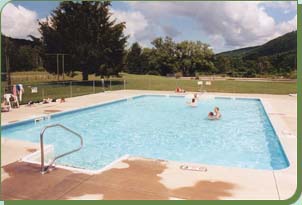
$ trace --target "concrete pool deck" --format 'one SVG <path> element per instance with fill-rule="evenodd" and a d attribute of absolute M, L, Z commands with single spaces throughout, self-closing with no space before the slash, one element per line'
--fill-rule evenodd
<path fill-rule="evenodd" d="M 297 176 L 297 98 L 285 95 L 241 94 L 207 93 L 216 96 L 256 97 L 261 99 L 290 162 L 290 167 L 282 170 L 263 170 L 247 169 L 176 162 L 142 158 L 134 156 L 115 162 L 105 170 L 96 174 L 90 174 L 59 168 L 45 175 L 39 174 L 39 166 L 19 160 L 39 148 L 38 144 L 4 138 L 1 142 L 2 172 L 1 171 L 2 189 L 1 197 L 5 200 L 14 199 L 214 199 L 286 199 L 292 196 L 296 190 Z M 1 125 L 8 124 L 41 115 L 69 110 L 142 94 L 175 94 L 174 92 L 154 91 L 122 90 L 76 97 L 67 99 L 66 103 L 52 103 L 30 107 L 24 106 L 7 113 L 1 113 Z M 182 170 L 181 165 L 199 166 L 206 167 L 206 172 Z M 22 188 L 22 187 L 31 187 L 30 191 Z"/>

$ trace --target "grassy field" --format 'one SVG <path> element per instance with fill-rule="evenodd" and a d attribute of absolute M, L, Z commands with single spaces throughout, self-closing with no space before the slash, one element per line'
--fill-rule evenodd
<path fill-rule="evenodd" d="M 199 80 L 187 80 L 147 75 L 138 75 L 122 74 L 122 78 L 113 78 L 105 80 L 105 86 L 103 87 L 99 77 L 92 75 L 89 76 L 90 81 L 81 81 L 81 75 L 79 74 L 72 78 L 70 77 L 65 77 L 65 81 L 55 81 L 56 76 L 49 77 L 49 74 L 42 72 L 21 72 L 12 74 L 12 83 L 23 83 L 25 90 L 24 99 L 22 103 L 26 103 L 30 100 L 36 101 L 47 97 L 51 98 L 70 97 L 112 90 L 128 89 L 151 90 L 161 90 L 174 91 L 176 87 L 180 87 L 188 91 L 194 91 L 205 90 L 209 92 L 241 93 L 277 94 L 283 94 L 296 93 L 296 82 L 269 82 L 249 81 L 227 80 L 219 80 L 213 81 L 211 86 L 198 87 L 197 82 Z M 31 93 L 31 87 L 38 87 L 38 93 Z M 6 82 L 2 82 L 2 93 L 5 91 Z M 124 86 L 124 81 L 126 82 Z"/>
<path fill-rule="evenodd" d="M 220 80 L 212 81 L 212 86 L 204 86 L 200 88 L 209 92 L 215 92 L 238 93 L 248 93 L 271 94 L 283 94 L 296 93 L 296 82 L 276 82 L 272 81 L 270 82 L 250 81 Z M 123 76 L 126 80 L 126 89 L 132 89 L 155 90 L 175 90 L 176 87 L 180 87 L 188 91 L 199 91 L 200 89 L 197 84 L 198 80 L 184 80 L 172 78 L 168 78 L 159 76 L 137 75 L 131 75 L 127 74 Z"/>

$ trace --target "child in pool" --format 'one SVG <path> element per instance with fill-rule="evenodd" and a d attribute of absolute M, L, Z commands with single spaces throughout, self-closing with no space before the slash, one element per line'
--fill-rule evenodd
<path fill-rule="evenodd" d="M 215 116 L 213 112 L 209 112 L 208 117 L 208 119 L 212 120 L 215 119 Z"/>
<path fill-rule="evenodd" d="M 213 120 L 217 120 L 221 118 L 221 114 L 218 107 L 215 107 L 214 110 L 214 112 L 209 112 L 208 117 L 208 119 Z"/>
<path fill-rule="evenodd" d="M 196 107 L 197 105 L 197 100 L 194 98 L 193 97 L 191 103 L 188 104 L 192 107 Z"/>

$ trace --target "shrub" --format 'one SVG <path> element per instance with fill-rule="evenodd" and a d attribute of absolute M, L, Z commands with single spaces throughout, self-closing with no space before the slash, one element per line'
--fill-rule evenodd
<path fill-rule="evenodd" d="M 293 79 L 297 79 L 297 72 L 295 71 L 293 71 L 289 73 L 285 73 L 284 76 L 286 78 Z"/>
<path fill-rule="evenodd" d="M 161 74 L 157 71 L 155 70 L 151 70 L 146 73 L 149 75 L 155 75 L 159 76 Z"/>
<path fill-rule="evenodd" d="M 183 76 L 181 72 L 179 72 L 175 73 L 176 80 L 177 79 L 178 79 L 182 77 Z"/>
<path fill-rule="evenodd" d="M 250 70 L 246 72 L 243 74 L 243 77 L 247 77 L 252 78 L 256 77 L 256 75 L 255 71 Z"/>

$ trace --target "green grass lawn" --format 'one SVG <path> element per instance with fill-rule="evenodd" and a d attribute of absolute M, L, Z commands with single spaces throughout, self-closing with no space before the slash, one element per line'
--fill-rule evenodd
<path fill-rule="evenodd" d="M 218 80 L 216 81 L 212 81 L 212 86 L 206 86 L 204 85 L 201 89 L 210 92 L 215 92 L 238 93 L 248 93 L 271 94 L 283 94 L 296 93 L 296 82 L 273 82 L 246 81 L 228 80 Z M 200 90 L 197 84 L 198 80 L 186 80 L 156 76 L 140 75 L 131 75 L 127 74 L 123 76 L 126 80 L 126 89 L 132 89 L 155 90 L 175 90 L 176 87 L 180 87 L 188 91 L 198 91 Z"/>
<path fill-rule="evenodd" d="M 122 74 L 122 78 L 113 78 L 110 80 L 105 80 L 105 87 L 103 88 L 100 78 L 93 75 L 89 76 L 90 81 L 80 81 L 81 75 L 79 74 L 73 78 L 69 77 L 64 79 L 69 81 L 53 81 L 55 80 L 47 76 L 47 74 L 42 72 L 22 72 L 18 73 L 13 73 L 12 83 L 23 83 L 25 90 L 25 92 L 22 103 L 26 103 L 30 100 L 34 101 L 49 97 L 50 98 L 71 97 L 88 94 L 96 93 L 111 90 L 117 90 L 124 89 L 124 79 L 126 83 L 125 86 L 126 89 L 149 90 L 161 90 L 174 91 L 176 87 L 180 87 L 188 91 L 199 91 L 200 89 L 197 84 L 198 80 L 189 80 L 170 78 L 158 76 L 144 75 L 138 75 Z M 248 81 L 226 80 L 217 80 L 212 82 L 212 86 L 203 86 L 202 89 L 211 92 L 240 93 L 278 94 L 283 94 L 296 93 L 296 82 L 258 82 Z M 38 87 L 38 93 L 31 93 L 31 87 Z M 6 84 L 2 81 L 2 94 Z M 37 79 L 32 81 L 28 79 Z M 43 79 L 44 74 L 46 77 Z"/>

